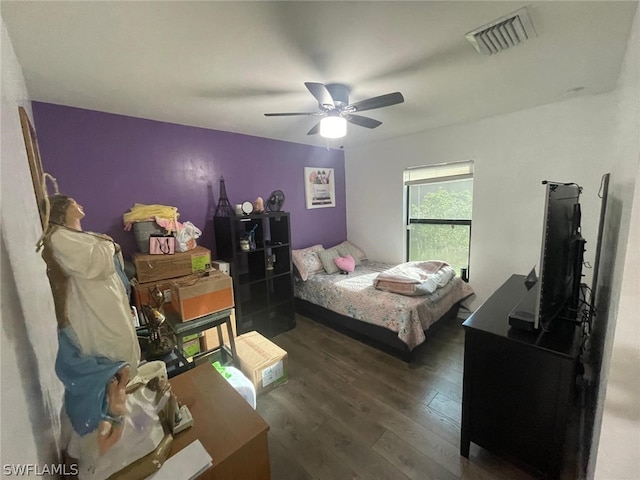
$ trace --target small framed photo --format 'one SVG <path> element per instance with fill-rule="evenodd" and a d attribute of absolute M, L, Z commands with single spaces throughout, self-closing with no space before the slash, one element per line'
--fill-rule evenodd
<path fill-rule="evenodd" d="M 315 167 L 305 167 L 304 169 L 306 208 L 309 209 L 329 207 L 335 207 L 335 180 L 333 168 Z"/>

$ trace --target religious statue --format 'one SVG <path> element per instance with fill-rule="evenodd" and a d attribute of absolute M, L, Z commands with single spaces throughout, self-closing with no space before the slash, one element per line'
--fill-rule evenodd
<path fill-rule="evenodd" d="M 141 354 L 128 300 L 128 281 L 123 269 L 123 261 L 119 245 L 106 235 L 82 231 L 81 222 L 85 215 L 83 207 L 73 198 L 57 193 L 45 199 L 43 206 L 47 225 L 38 247 L 47 265 L 47 273 L 51 285 L 58 324 L 59 347 L 54 370 L 65 386 L 64 407 L 61 417 L 65 455 L 78 465 L 80 479 L 105 479 L 118 472 L 126 479 L 142 479 L 155 472 L 168 457 L 172 436 L 164 433 L 172 429 L 177 405 L 166 378 L 145 378 L 139 366 Z"/>

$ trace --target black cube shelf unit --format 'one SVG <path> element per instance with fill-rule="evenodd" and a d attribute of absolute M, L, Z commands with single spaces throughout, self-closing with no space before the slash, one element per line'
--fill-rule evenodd
<path fill-rule="evenodd" d="M 290 214 L 286 212 L 270 212 L 266 213 L 223 217 L 214 217 L 214 224 L 217 258 L 229 262 L 234 289 L 237 333 L 241 334 L 254 330 L 269 338 L 295 327 L 295 311 L 294 306 L 290 235 Z M 242 248 L 241 241 L 253 230 L 255 237 L 255 247 L 248 250 Z"/>

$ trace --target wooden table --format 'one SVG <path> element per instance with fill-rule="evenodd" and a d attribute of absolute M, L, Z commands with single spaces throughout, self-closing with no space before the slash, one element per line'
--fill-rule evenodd
<path fill-rule="evenodd" d="M 209 469 L 199 478 L 203 479 L 230 480 L 270 480 L 270 468 L 267 435 L 269 426 L 230 384 L 209 364 L 203 364 L 191 370 L 175 377 L 170 380 L 173 391 L 181 404 L 187 405 L 194 419 L 194 426 L 176 435 L 172 447 L 172 456 L 198 438 L 213 459 L 213 467 Z"/>

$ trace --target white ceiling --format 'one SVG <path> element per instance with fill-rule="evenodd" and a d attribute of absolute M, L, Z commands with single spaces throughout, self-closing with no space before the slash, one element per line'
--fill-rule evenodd
<path fill-rule="evenodd" d="M 322 137 L 305 135 L 319 117 L 264 117 L 265 112 L 317 111 L 317 102 L 304 86 L 304 82 L 345 83 L 351 87 L 351 102 L 400 90 L 406 103 L 363 113 L 384 123 L 374 130 L 350 125 L 346 139 L 330 141 L 329 147 L 354 146 L 557 101 L 580 95 L 591 95 L 615 88 L 637 1 L 554 1 L 522 2 L 492 1 L 333 2 L 325 1 L 198 2 L 186 1 L 150 2 L 13 2 L 1 1 L 1 11 L 33 100 L 314 145 L 328 145 Z M 479 55 L 465 39 L 465 33 L 512 12 L 526 5 L 538 37 L 494 56 Z"/>

